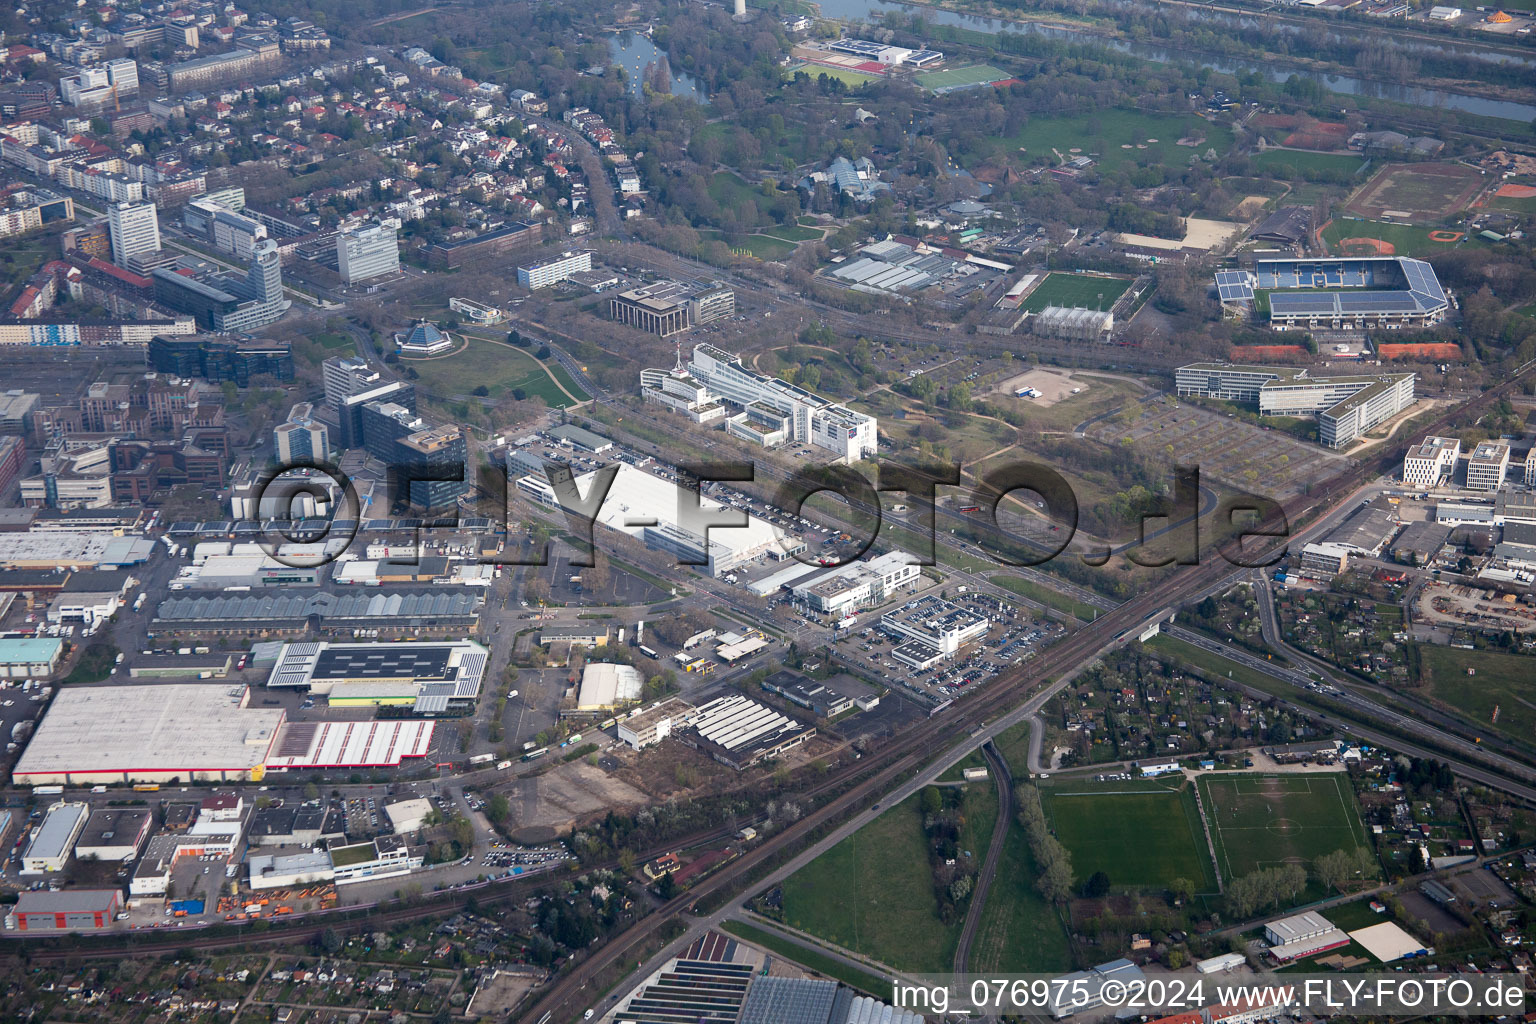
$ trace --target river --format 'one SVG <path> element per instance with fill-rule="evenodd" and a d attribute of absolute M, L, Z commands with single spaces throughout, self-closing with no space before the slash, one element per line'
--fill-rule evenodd
<path fill-rule="evenodd" d="M 1283 82 L 1295 74 L 1313 80 L 1335 94 L 1363 96 L 1417 106 L 1449 109 L 1482 116 L 1530 123 L 1536 119 L 1536 105 L 1473 96 L 1416 86 L 1400 86 L 1303 70 L 1278 69 L 1254 63 L 1220 58 L 1193 57 L 1184 53 L 1176 55 L 1157 45 L 1106 37 L 1091 31 L 966 15 L 937 8 L 883 0 L 818 0 L 823 17 L 878 22 L 880 15 L 887 12 L 917 13 L 928 22 L 988 33 L 1024 32 L 1072 42 L 1096 43 L 1156 63 L 1191 60 L 1198 64 L 1227 74 L 1260 73 L 1273 82 Z M 1465 56 L 1471 52 L 1448 45 L 1443 50 Z M 1429 44 L 1421 44 L 1419 49 L 1433 49 Z"/>

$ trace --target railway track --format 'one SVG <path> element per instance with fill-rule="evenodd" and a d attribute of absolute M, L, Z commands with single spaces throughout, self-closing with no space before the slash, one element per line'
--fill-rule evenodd
<path fill-rule="evenodd" d="M 903 774 L 933 759 L 952 746 L 945 740 L 969 732 L 1031 696 L 1058 674 L 1089 661 L 1136 626 L 1180 604 L 1190 595 L 1210 592 L 1248 572 L 1211 555 L 1200 564 L 1180 568 L 1141 595 L 1112 608 L 1030 662 L 1005 670 L 982 692 L 941 717 L 929 719 L 890 748 L 871 755 L 885 765 L 877 774 L 795 823 L 620 934 L 558 981 L 519 1018 L 529 1024 L 562 1024 L 579 1016 L 590 996 L 584 991 L 602 972 L 625 960 L 654 931 L 657 923 L 683 913 L 701 898 L 750 882 L 755 868 L 811 839 L 820 828 L 833 824 L 841 815 L 873 803 Z M 1389 445 L 1376 459 L 1366 461 L 1282 505 L 1287 521 L 1294 523 L 1317 512 L 1380 474 L 1382 466 L 1399 461 L 1405 444 Z M 1425 430 L 1433 433 L 1459 417 L 1491 403 L 1515 388 L 1536 366 L 1534 360 L 1519 368 L 1502 384 L 1436 418 Z"/>

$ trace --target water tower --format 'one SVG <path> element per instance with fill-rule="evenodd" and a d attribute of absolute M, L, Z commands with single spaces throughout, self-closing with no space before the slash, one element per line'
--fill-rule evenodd
<path fill-rule="evenodd" d="M 746 4 L 745 0 L 735 0 L 734 7 L 734 16 L 737 18 L 743 18 L 746 14 Z"/>

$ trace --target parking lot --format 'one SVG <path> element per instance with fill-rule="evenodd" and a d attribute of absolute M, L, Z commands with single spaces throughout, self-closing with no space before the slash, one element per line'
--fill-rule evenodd
<path fill-rule="evenodd" d="M 954 656 L 928 668 L 913 668 L 895 660 L 890 652 L 903 642 L 903 638 L 875 623 L 839 643 L 841 655 L 891 685 L 899 686 L 934 701 L 949 700 L 970 688 L 982 684 L 1003 669 L 1023 661 L 1066 630 L 1060 624 L 1036 621 L 1016 607 L 985 594 L 954 597 L 950 603 L 988 617 L 992 625 L 985 636 L 963 647 Z"/>
<path fill-rule="evenodd" d="M 504 868 L 541 866 L 565 860 L 569 855 L 562 846 L 510 847 L 497 841 L 492 843 L 492 849 L 481 857 L 481 866 Z"/>

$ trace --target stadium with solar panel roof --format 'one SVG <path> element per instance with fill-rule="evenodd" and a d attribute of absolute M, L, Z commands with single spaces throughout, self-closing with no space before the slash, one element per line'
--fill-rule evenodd
<path fill-rule="evenodd" d="M 1425 327 L 1442 322 L 1450 302 L 1430 263 L 1405 257 L 1259 260 L 1252 270 L 1221 270 L 1214 275 L 1219 299 L 1227 314 L 1244 319 L 1255 314 L 1265 315 L 1274 329 L 1332 330 L 1353 331 L 1375 328 Z"/>

